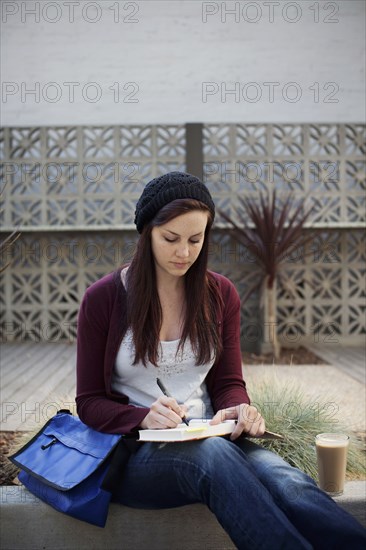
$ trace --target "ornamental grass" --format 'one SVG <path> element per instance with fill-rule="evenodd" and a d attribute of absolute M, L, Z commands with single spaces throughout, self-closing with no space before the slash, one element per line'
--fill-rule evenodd
<path fill-rule="evenodd" d="M 317 471 L 315 440 L 317 434 L 326 432 L 339 433 L 344 433 L 350 436 L 346 475 L 347 479 L 361 479 L 366 477 L 366 459 L 365 444 L 352 432 L 352 428 L 337 414 L 338 408 L 335 399 L 328 399 L 323 397 L 307 397 L 299 386 L 294 383 L 284 385 L 277 380 L 274 374 L 269 373 L 251 388 L 252 404 L 256 406 L 266 420 L 266 429 L 281 434 L 285 440 L 259 440 L 260 444 L 268 449 L 277 453 L 286 461 L 311 476 L 314 480 L 318 480 Z"/>

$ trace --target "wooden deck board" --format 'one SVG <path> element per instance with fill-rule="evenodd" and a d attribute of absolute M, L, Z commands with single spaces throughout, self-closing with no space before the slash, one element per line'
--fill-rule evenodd
<path fill-rule="evenodd" d="M 76 345 L 64 343 L 46 343 L 31 342 L 15 344 L 2 344 L 0 358 L 1 364 L 1 396 L 2 400 L 1 429 L 6 430 L 28 430 L 33 429 L 34 419 L 39 423 L 39 418 L 45 421 L 60 408 L 66 407 L 71 408 L 75 407 L 74 403 L 76 383 Z M 341 371 L 359 382 L 365 384 L 365 350 L 361 348 L 349 348 L 333 347 L 329 349 L 317 345 L 310 348 L 318 355 Z"/>
<path fill-rule="evenodd" d="M 366 351 L 364 347 L 351 347 L 331 346 L 312 345 L 309 349 L 325 360 L 356 380 L 364 384 L 366 383 Z"/>
<path fill-rule="evenodd" d="M 18 378 L 12 386 L 12 391 L 7 395 L 8 399 L 12 399 L 25 393 L 27 395 L 36 395 L 40 393 L 45 394 L 44 389 L 48 387 L 55 388 L 59 385 L 62 379 L 71 374 L 67 368 L 67 351 L 61 348 L 56 348 L 52 354 L 51 353 L 38 362 L 34 368 L 30 368 Z"/>
<path fill-rule="evenodd" d="M 57 362 L 57 357 L 62 354 L 61 350 L 56 350 L 47 357 L 50 361 L 42 362 L 45 360 L 39 359 L 34 363 L 31 362 L 19 372 L 10 372 L 9 377 L 9 382 L 4 385 L 3 391 L 6 392 L 6 398 L 11 399 L 17 396 L 23 396 L 23 394 L 28 394 L 33 391 L 33 386 L 36 392 L 42 385 L 47 384 L 52 373 L 55 367 L 53 363 Z"/>
<path fill-rule="evenodd" d="M 38 346 L 33 349 L 25 348 L 23 354 L 17 357 L 13 365 L 9 362 L 4 368 L 4 370 L 2 365 L 2 372 L 6 372 L 9 371 L 6 377 L 6 381 L 4 385 L 2 385 L 2 389 L 4 389 L 10 385 L 17 385 L 19 380 L 26 379 L 28 378 L 30 372 L 34 373 L 34 372 L 38 371 L 37 365 L 46 360 L 50 364 L 58 354 L 62 353 L 62 347 L 56 347 L 51 344 L 47 344 L 48 347 Z"/>
<path fill-rule="evenodd" d="M 33 425 L 39 423 L 40 417 L 55 414 L 56 410 L 65 406 L 62 401 L 75 401 L 75 368 L 76 346 L 67 344 L 25 343 L 19 345 L 21 352 L 17 352 L 15 359 L 15 370 L 8 361 L 5 369 L 1 364 L 2 402 L 1 429 L 10 430 L 33 430 Z M 49 418 L 43 418 L 44 422 Z M 24 364 L 19 367 L 20 362 Z"/>
<path fill-rule="evenodd" d="M 38 352 L 32 348 L 32 343 L 28 344 L 9 344 L 5 346 L 2 346 L 1 357 L 1 364 L 2 368 L 10 365 L 14 365 L 19 363 L 23 361 L 24 357 L 27 356 L 28 351 L 33 349 L 32 354 L 33 356 Z M 42 348 L 37 351 L 42 354 Z M 51 344 L 46 344 L 44 345 L 48 346 Z M 2 349 L 5 348 L 5 351 Z"/>

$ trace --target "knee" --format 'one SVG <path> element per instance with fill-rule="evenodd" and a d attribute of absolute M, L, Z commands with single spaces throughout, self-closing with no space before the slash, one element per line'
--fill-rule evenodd
<path fill-rule="evenodd" d="M 249 463 L 259 477 L 263 479 L 267 478 L 279 480 L 285 479 L 287 482 L 291 481 L 294 483 L 309 483 L 315 486 L 315 483 L 313 479 L 296 467 L 291 465 L 276 453 L 252 443 L 253 442 L 244 442 L 247 446 L 247 448 L 243 448 Z"/>
<path fill-rule="evenodd" d="M 263 449 L 253 460 L 253 456 L 249 458 L 249 462 L 253 468 L 261 483 L 270 490 L 280 495 L 282 499 L 288 502 L 293 502 L 301 500 L 306 495 L 316 499 L 317 486 L 314 480 L 308 475 L 299 469 L 291 465 L 275 453 Z"/>

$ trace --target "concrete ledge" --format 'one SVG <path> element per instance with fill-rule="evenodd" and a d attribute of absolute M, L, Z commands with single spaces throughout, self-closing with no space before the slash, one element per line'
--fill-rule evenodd
<path fill-rule="evenodd" d="M 154 510 L 139 510 L 111 503 L 106 528 L 100 528 L 75 519 L 58 512 L 32 495 L 22 486 L 1 487 L 1 521 L 0 548 L 6 550 L 102 550 L 120 550 L 124 548 L 130 550 L 192 550 L 212 549 L 219 550 L 236 550 L 231 540 L 206 506 L 197 504 L 172 509 Z"/>
<path fill-rule="evenodd" d="M 333 499 L 349 513 L 352 515 L 366 528 L 366 480 L 358 480 L 346 482 L 344 494 Z"/>
<path fill-rule="evenodd" d="M 103 548 L 110 550 L 119 550 L 124 547 L 133 550 L 203 550 L 234 550 L 235 546 L 206 506 L 198 504 L 173 509 L 155 510 L 138 510 L 111 503 L 107 526 L 102 529 L 74 519 L 56 511 L 36 498 L 21 486 L 0 487 L 1 508 L 1 528 L 0 547 L 6 550 L 28 550 L 32 549 L 57 550 L 99 550 Z M 353 515 L 366 527 L 365 501 L 366 497 L 366 481 L 351 481 L 346 484 L 345 494 L 335 498 L 339 505 Z"/>

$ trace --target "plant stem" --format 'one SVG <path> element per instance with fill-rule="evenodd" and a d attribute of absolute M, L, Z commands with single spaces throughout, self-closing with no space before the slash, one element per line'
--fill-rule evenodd
<path fill-rule="evenodd" d="M 267 286 L 267 303 L 269 336 L 270 342 L 272 346 L 275 359 L 279 359 L 280 355 L 280 346 L 277 335 L 276 310 L 276 284 L 274 283 L 272 287 Z"/>

